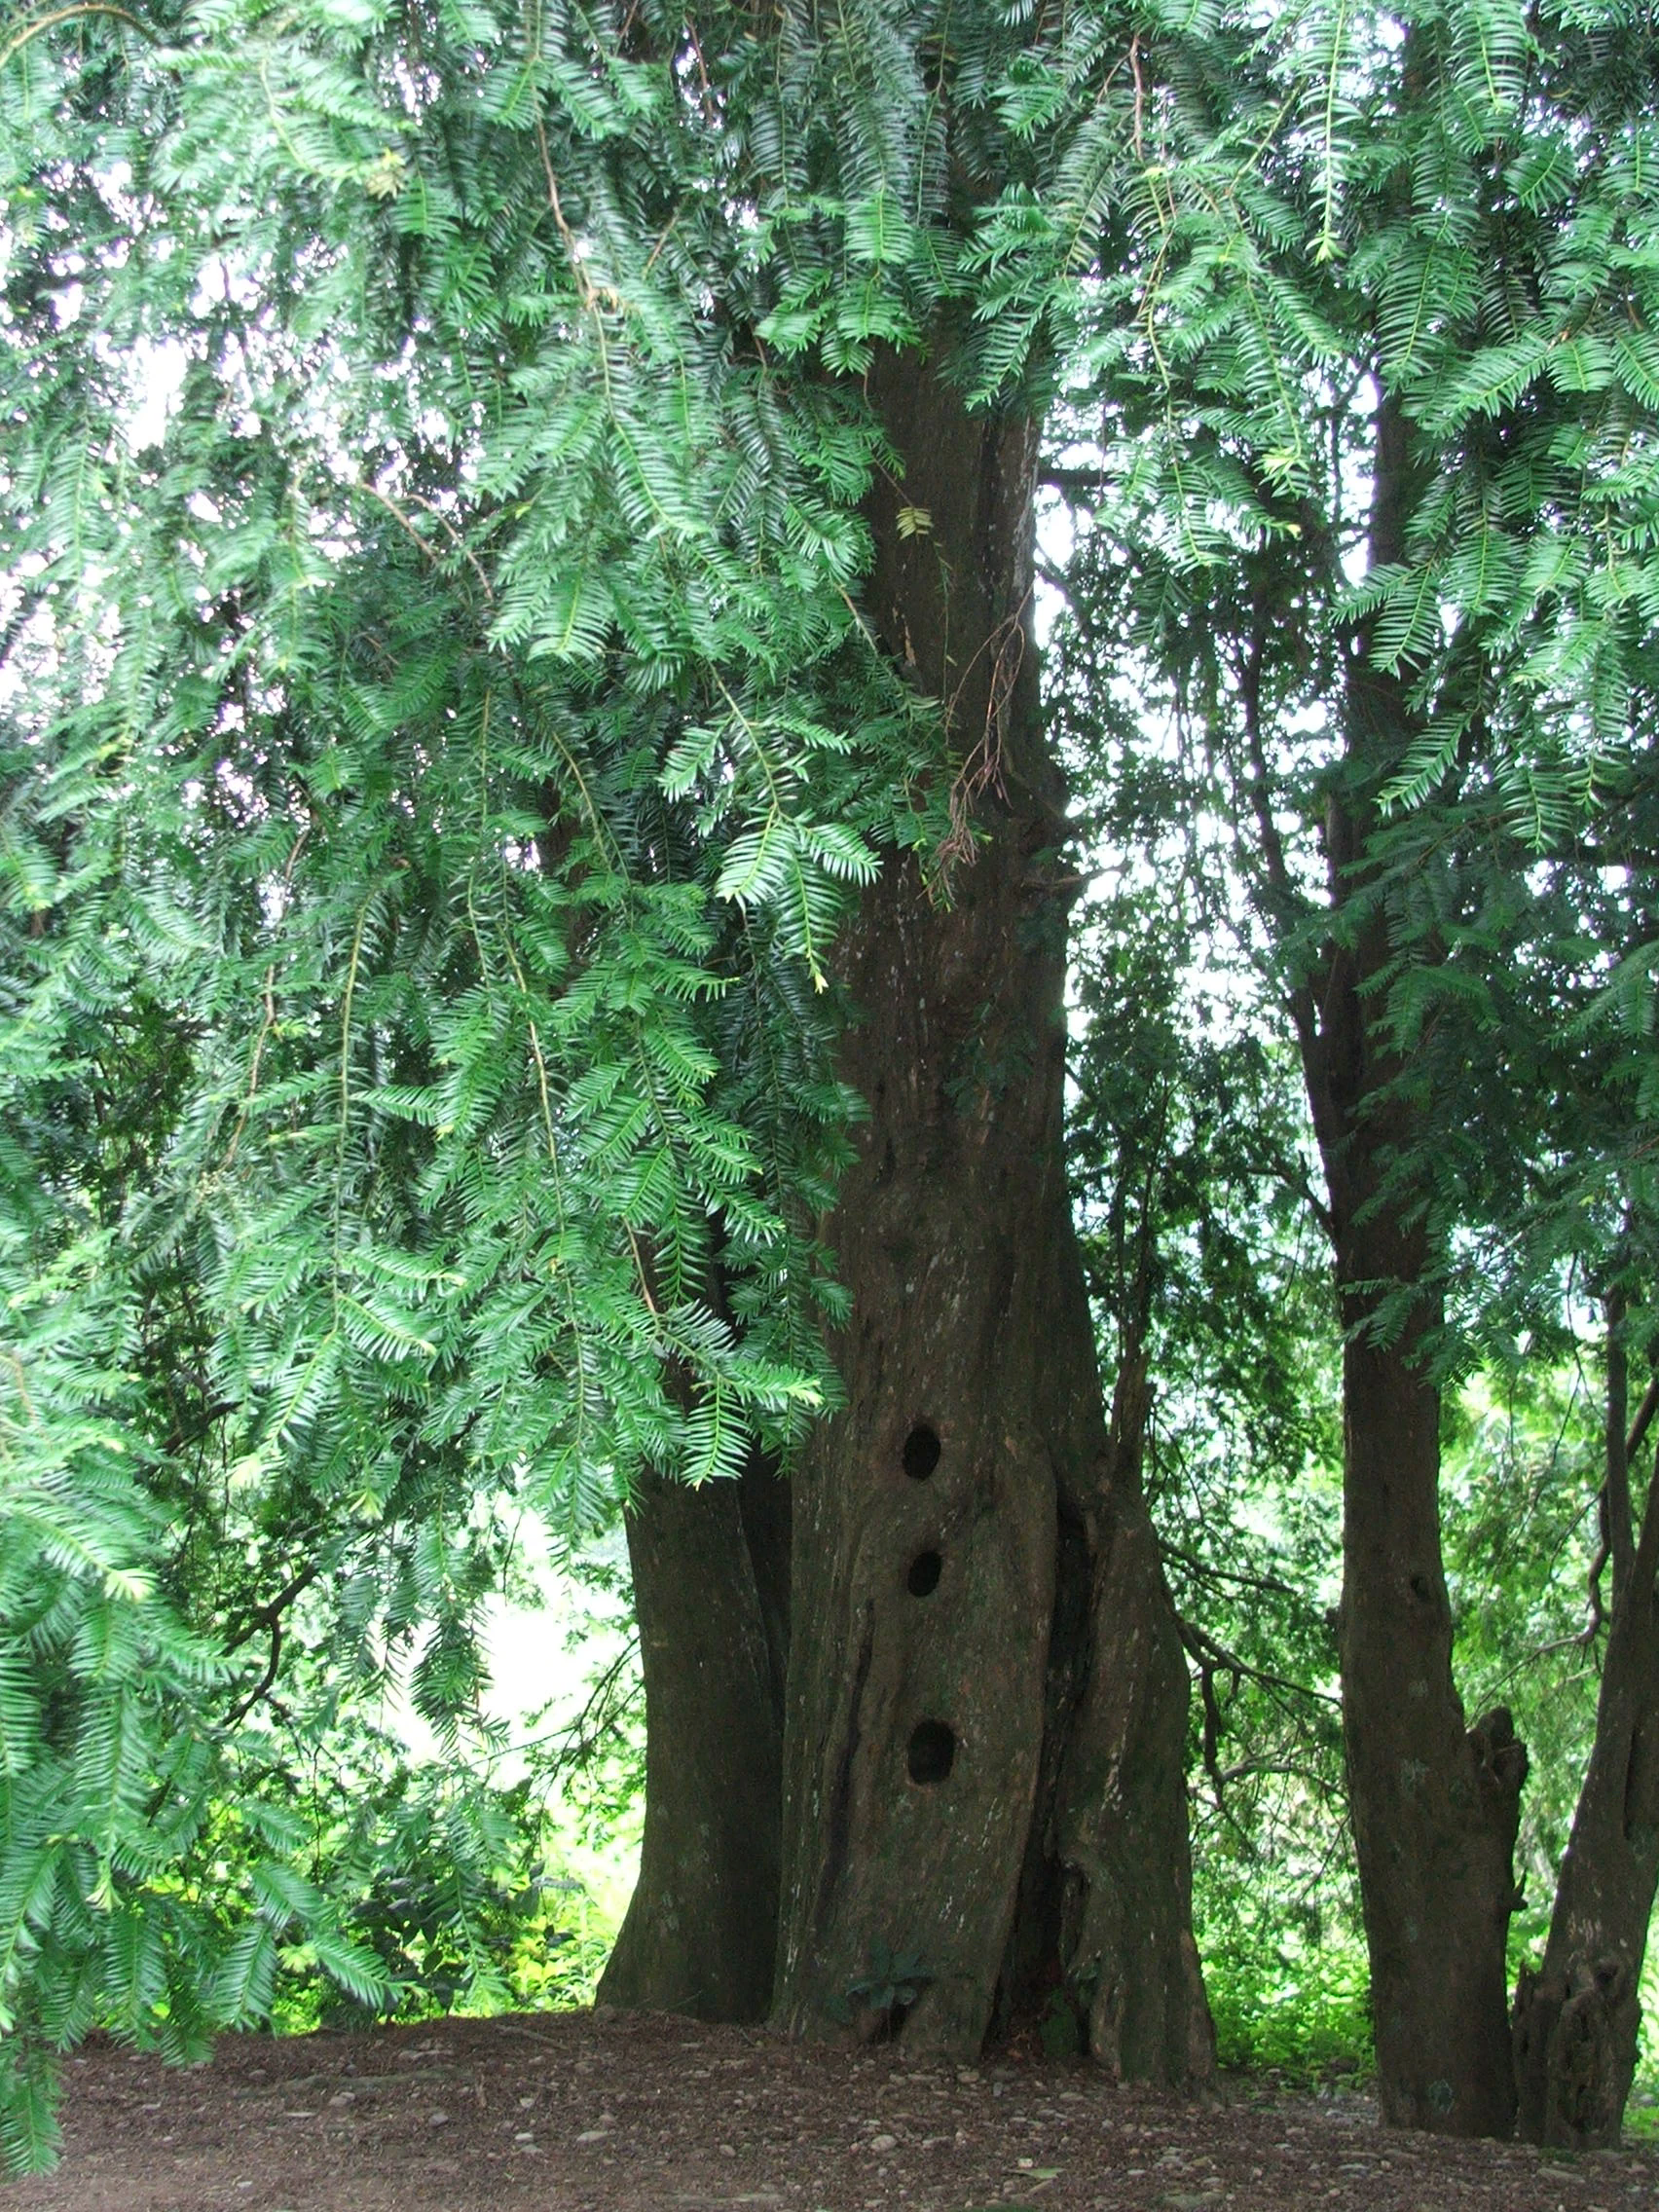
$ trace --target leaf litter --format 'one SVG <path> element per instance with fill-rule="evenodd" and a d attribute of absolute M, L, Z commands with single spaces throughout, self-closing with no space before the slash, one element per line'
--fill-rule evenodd
<path fill-rule="evenodd" d="M 65 2157 L 55 2173 L 10 2184 L 3 2212 L 695 2212 L 744 2204 L 793 2212 L 1648 2212 L 1659 2204 L 1659 2151 L 1641 2147 L 1572 2158 L 1513 2144 L 1453 2142 L 1383 2129 L 1369 2099 L 1347 2087 L 1314 2097 L 1237 2078 L 1201 2102 L 1115 2086 L 1091 2066 L 1015 2047 L 965 2068 L 903 2049 L 793 2046 L 761 2029 L 717 2028 L 671 2016 L 569 2014 L 450 2021 L 298 2038 L 226 2037 L 209 2065 L 180 2071 L 98 2038 L 66 2062 Z"/>

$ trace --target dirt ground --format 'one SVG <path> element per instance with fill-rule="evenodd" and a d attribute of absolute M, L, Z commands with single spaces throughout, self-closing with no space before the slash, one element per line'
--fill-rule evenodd
<path fill-rule="evenodd" d="M 55 2174 L 0 2189 L 2 2212 L 605 2212 L 750 2205 L 798 2212 L 962 2212 L 965 2206 L 1056 2212 L 1223 2212 L 1319 2206 L 1340 2212 L 1634 2212 L 1659 2206 L 1659 2153 L 1646 2148 L 1567 2159 L 1510 2145 L 1444 2143 L 1382 2129 L 1362 2096 L 1299 2097 L 1235 2083 L 1203 2106 L 1111 2086 L 1088 2066 L 1011 2056 L 972 2068 L 911 2060 L 900 2050 L 828 2051 L 788 2045 L 758 2031 L 705 2028 L 679 2018 L 576 2014 L 434 2023 L 363 2035 L 226 2039 L 210 2065 L 181 2072 L 105 2045 L 69 2061 L 64 2160 Z"/>

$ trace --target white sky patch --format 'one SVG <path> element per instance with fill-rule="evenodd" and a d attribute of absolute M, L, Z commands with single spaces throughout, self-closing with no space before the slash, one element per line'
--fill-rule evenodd
<path fill-rule="evenodd" d="M 168 423 L 178 406 L 191 357 L 185 346 L 177 340 L 169 339 L 138 346 L 129 357 L 133 399 L 120 425 L 129 450 L 135 454 L 164 443 Z"/>

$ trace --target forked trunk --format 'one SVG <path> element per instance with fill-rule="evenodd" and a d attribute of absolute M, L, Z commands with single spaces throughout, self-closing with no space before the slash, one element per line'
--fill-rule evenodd
<path fill-rule="evenodd" d="M 1213 2065 L 1211 2031 L 1192 1937 L 1184 1767 L 1188 1681 L 1153 1531 L 1132 1467 L 1114 1464 L 1102 1410 L 1091 1326 L 1069 1207 L 1063 1148 L 1065 916 L 1063 789 L 1042 739 L 1031 629 L 1036 430 L 1028 422 L 968 417 L 943 382 L 908 361 L 883 361 L 869 389 L 905 469 L 871 511 L 879 554 L 867 604 L 889 648 L 946 708 L 968 765 L 959 794 L 987 838 L 944 897 L 928 892 L 914 864 L 890 864 L 841 948 L 840 967 L 860 1014 L 842 1066 L 870 1108 L 830 1229 L 854 1315 L 834 1349 L 849 1402 L 818 1434 L 796 1478 L 778 2017 L 792 2032 L 895 2035 L 926 2048 L 973 2053 L 992 2026 L 1040 2012 L 1116 2072 L 1168 2083 L 1203 2078 Z"/>
<path fill-rule="evenodd" d="M 597 1993 L 599 2002 L 630 2009 L 677 2010 L 709 2019 L 745 2021 L 765 2016 L 773 1983 L 778 1890 L 781 1693 L 785 1655 L 789 1532 L 788 1488 L 758 1461 L 741 1479 L 693 1489 L 652 1477 L 644 1483 L 626 1520 L 647 1708 L 646 1806 L 639 1880 Z"/>

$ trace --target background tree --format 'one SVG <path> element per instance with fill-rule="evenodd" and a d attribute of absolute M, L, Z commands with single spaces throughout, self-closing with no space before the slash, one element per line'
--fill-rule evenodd
<path fill-rule="evenodd" d="M 1081 551 L 1058 582 L 1069 587 L 1048 664 L 1051 712 L 1078 789 L 1091 794 L 1084 844 L 1099 870 L 1083 896 L 1074 957 L 1072 1174 L 1105 1372 L 1139 1381 L 1116 1400 L 1143 1473 L 1195 1687 L 1189 1745 L 1196 1925 L 1224 2064 L 1347 2055 L 1363 2018 L 1364 1971 L 1351 1946 L 1359 1922 L 1343 1778 L 1333 1604 L 1341 1574 L 1340 1383 L 1325 1229 L 1299 1066 L 1271 984 L 1270 943 L 1238 868 L 1238 830 L 1224 762 L 1195 719 L 1158 715 L 1156 686 L 1124 645 L 1132 572 L 1116 559 L 1096 564 Z M 1302 1992 L 1284 2018 L 1284 1989 Z"/>
<path fill-rule="evenodd" d="M 1140 635 L 1184 710 L 1223 740 L 1255 833 L 1257 894 L 1273 928 L 1322 1156 L 1345 1329 L 1346 1572 L 1342 1612 L 1347 1755 L 1385 2109 L 1419 2124 L 1505 2132 L 1514 2107 L 1503 1972 L 1522 1755 L 1501 1709 L 1467 1732 L 1451 1676 L 1452 1621 L 1439 1549 L 1437 1349 L 1453 1225 L 1480 1217 L 1471 1121 L 1497 1152 L 1518 1133 L 1470 1106 L 1466 1012 L 1487 968 L 1513 952 L 1527 845 L 1570 832 L 1570 793 L 1623 749 L 1644 696 L 1645 640 L 1597 571 L 1610 515 L 1634 576 L 1647 539 L 1641 516 L 1654 388 L 1645 368 L 1644 186 L 1633 165 L 1651 79 L 1644 45 L 1612 50 L 1589 27 L 1452 10 L 1392 26 L 1349 17 L 1298 20 L 1147 116 L 1172 178 L 1128 249 L 1156 278 L 1141 324 L 1102 336 L 1104 440 L 1119 542 L 1141 567 Z M 1486 847 L 1460 848 L 1441 804 L 1484 789 Z M 1320 120 L 1308 139 L 1278 139 L 1272 118 L 1296 110 Z M 1379 835 L 1392 807 L 1420 810 L 1392 846 Z"/>

